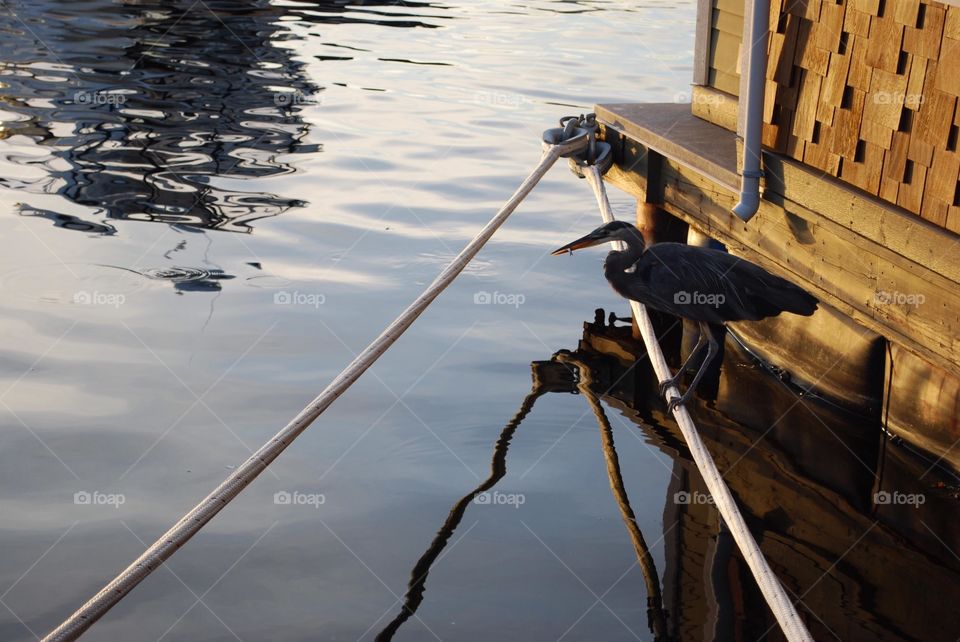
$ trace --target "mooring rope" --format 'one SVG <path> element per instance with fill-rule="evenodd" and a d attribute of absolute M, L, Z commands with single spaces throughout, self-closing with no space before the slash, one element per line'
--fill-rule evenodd
<path fill-rule="evenodd" d="M 240 466 L 222 483 L 141 554 L 138 558 L 74 613 L 44 638 L 44 642 L 64 642 L 76 639 L 181 547 L 258 476 L 318 417 L 362 375 L 410 326 L 433 301 L 462 271 L 558 159 L 585 149 L 589 141 L 586 133 L 570 124 L 565 130 L 547 141 L 539 163 L 502 208 L 420 295 L 311 402 L 290 422 Z"/>
<path fill-rule="evenodd" d="M 729 528 L 769 606 L 789 642 L 812 642 L 813 638 L 803 622 L 781 583 L 772 570 L 742 516 L 712 457 L 703 442 L 686 408 L 680 404 L 672 412 L 679 426 L 694 461 L 704 480 L 718 510 Z M 659 381 L 664 382 L 673 375 L 661 350 L 651 321 L 644 306 L 631 299 L 630 304 L 653 367 Z M 593 189 L 604 223 L 615 220 L 605 189 L 600 169 L 594 164 L 583 168 L 583 174 Z M 677 387 L 671 385 L 667 390 L 667 401 L 681 397 Z"/>

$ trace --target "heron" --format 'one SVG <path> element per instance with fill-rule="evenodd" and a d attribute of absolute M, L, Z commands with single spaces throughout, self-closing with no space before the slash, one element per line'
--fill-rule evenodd
<path fill-rule="evenodd" d="M 706 344 L 708 352 L 686 391 L 668 404 L 668 412 L 688 402 L 708 367 L 718 354 L 719 346 L 709 324 L 724 324 L 730 321 L 755 321 L 787 312 L 808 317 L 817 309 L 817 299 L 799 287 L 751 262 L 719 250 L 673 242 L 653 243 L 647 247 L 640 231 L 632 223 L 612 221 L 554 251 L 554 256 L 605 243 L 622 241 L 626 249 L 610 251 L 604 262 L 604 276 L 618 295 L 654 309 L 687 319 L 699 325 L 699 335 L 696 345 L 675 375 L 660 384 L 659 393 L 664 396 L 668 388 L 677 385 L 687 367 Z"/>

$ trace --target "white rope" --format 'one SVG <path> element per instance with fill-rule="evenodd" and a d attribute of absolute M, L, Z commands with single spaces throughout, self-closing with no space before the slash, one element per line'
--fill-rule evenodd
<path fill-rule="evenodd" d="M 802 621 L 779 580 L 773 572 L 746 524 L 712 457 L 700 437 L 687 409 L 683 406 L 677 406 L 673 412 L 689 450 L 721 515 L 731 532 L 765 598 L 789 642 L 813 642 L 813 638 Z M 644 306 L 631 299 L 630 304 L 658 380 L 662 382 L 670 378 L 672 374 L 661 350 L 652 324 Z M 593 189 L 604 221 L 609 222 L 615 220 L 606 193 L 602 177 L 596 166 L 589 166 L 583 172 Z M 680 394 L 675 385 L 667 388 L 667 401 L 678 398 Z M 623 243 L 617 242 L 621 250 Z"/>
<path fill-rule="evenodd" d="M 128 567 L 45 638 L 44 642 L 75 640 L 182 546 L 245 488 L 322 413 L 360 377 L 410 326 L 429 305 L 461 272 L 529 193 L 560 156 L 579 151 L 586 146 L 586 136 L 580 136 L 563 143 L 546 146 L 538 165 L 507 202 L 477 235 L 421 294 L 306 407 L 297 416 L 239 467 L 209 495 L 193 508 Z"/>

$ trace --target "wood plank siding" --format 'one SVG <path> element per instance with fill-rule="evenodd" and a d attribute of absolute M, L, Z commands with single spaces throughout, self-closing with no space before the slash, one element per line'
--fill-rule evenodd
<path fill-rule="evenodd" d="M 709 59 L 707 85 L 733 95 L 739 95 L 740 75 L 739 71 L 740 49 L 742 39 L 744 4 L 741 0 L 711 0 Z"/>
<path fill-rule="evenodd" d="M 929 0 L 807 0 L 803 2 L 771 0 L 771 9 L 763 140 L 765 146 L 875 195 L 951 232 L 960 233 L 960 100 L 960 72 L 960 7 Z M 734 96 L 740 94 L 738 62 L 742 43 L 743 1 L 712 0 L 707 86 Z"/>

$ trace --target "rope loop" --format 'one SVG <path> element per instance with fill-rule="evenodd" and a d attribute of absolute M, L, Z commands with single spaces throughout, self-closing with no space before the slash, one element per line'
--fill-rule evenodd
<path fill-rule="evenodd" d="M 589 167 L 596 166 L 602 175 L 606 173 L 613 164 L 612 148 L 610 144 L 596 139 L 600 126 L 596 119 L 596 113 L 577 116 L 569 116 L 561 118 L 560 122 L 564 132 L 574 129 L 584 132 L 587 139 L 586 147 L 582 152 L 568 155 L 568 164 L 572 172 L 580 178 L 586 178 L 584 170 Z"/>

